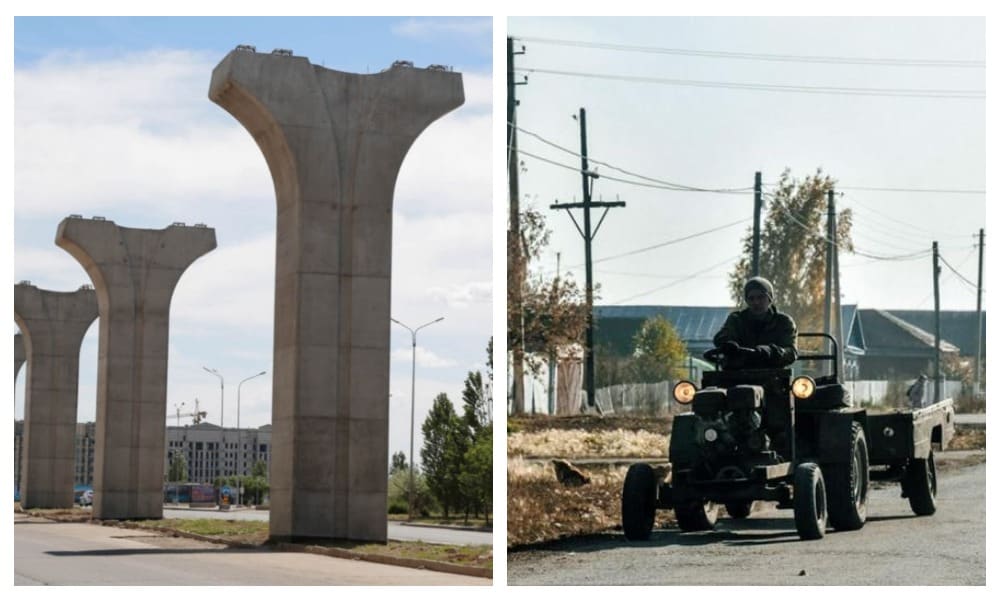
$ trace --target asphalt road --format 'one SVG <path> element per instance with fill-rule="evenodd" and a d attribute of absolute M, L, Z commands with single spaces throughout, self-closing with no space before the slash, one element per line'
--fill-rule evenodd
<path fill-rule="evenodd" d="M 388 521 L 388 536 L 390 540 L 401 541 L 420 541 L 437 544 L 460 545 L 492 545 L 492 532 L 417 525 L 409 525 L 397 522 Z M 241 510 L 229 511 L 190 509 L 174 509 L 164 506 L 164 518 L 190 519 L 197 518 L 208 518 L 230 520 L 252 520 L 269 521 L 269 512 L 262 510 Z"/>
<path fill-rule="evenodd" d="M 166 537 L 144 532 L 87 524 L 50 522 L 16 515 L 14 530 L 14 585 L 197 585 L 201 586 L 218 585 L 380 585 L 491 585 L 491 580 L 301 553 L 230 549 L 224 546 L 181 538 Z"/>
<path fill-rule="evenodd" d="M 508 553 L 508 584 L 517 585 L 986 585 L 985 516 L 985 464 L 939 473 L 938 510 L 932 517 L 914 517 L 906 500 L 899 498 L 898 484 L 871 490 L 868 521 L 862 530 L 851 532 L 827 532 L 825 539 L 803 542 L 796 535 L 791 511 L 770 509 L 755 513 L 741 523 L 721 518 L 715 532 L 681 533 L 676 529 L 655 530 L 649 542 L 630 543 L 618 532 L 558 542 L 540 550 Z"/>

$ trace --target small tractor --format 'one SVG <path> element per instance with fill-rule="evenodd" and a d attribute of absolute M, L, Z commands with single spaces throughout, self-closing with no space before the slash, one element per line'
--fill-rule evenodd
<path fill-rule="evenodd" d="M 829 525 L 835 530 L 858 530 L 865 525 L 870 480 L 898 481 L 915 515 L 929 515 L 935 513 L 937 484 L 932 445 L 945 448 L 954 432 L 954 408 L 950 398 L 919 410 L 898 410 L 872 415 L 864 408 L 852 407 L 847 390 L 840 382 L 838 349 L 835 339 L 825 334 L 805 333 L 798 336 L 827 338 L 829 354 L 801 354 L 797 361 L 831 365 L 826 375 L 793 377 L 791 368 L 731 369 L 726 365 L 739 362 L 730 350 L 712 349 L 704 357 L 722 369 L 704 372 L 701 389 L 689 381 L 678 382 L 673 389 L 674 400 L 691 410 L 674 417 L 669 447 L 670 481 L 664 481 L 648 463 L 633 464 L 626 475 L 622 496 L 622 524 L 627 540 L 648 540 L 653 529 L 656 509 L 673 509 L 680 529 L 686 532 L 714 529 L 721 504 L 733 520 L 747 519 L 754 501 L 776 501 L 778 509 L 793 509 L 796 531 L 802 540 L 822 539 Z"/>

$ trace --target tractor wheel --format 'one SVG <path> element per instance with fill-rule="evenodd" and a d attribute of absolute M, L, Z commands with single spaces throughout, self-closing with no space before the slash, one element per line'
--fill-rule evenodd
<path fill-rule="evenodd" d="M 718 515 L 718 506 L 712 502 L 704 501 L 692 501 L 683 504 L 675 506 L 675 515 L 680 529 L 684 531 L 702 531 L 714 529 Z"/>
<path fill-rule="evenodd" d="M 796 467 L 794 474 L 793 489 L 793 509 L 796 528 L 801 539 L 806 540 L 821 539 L 825 534 L 827 519 L 826 494 L 823 476 L 819 466 L 814 463 L 802 463 Z"/>
<path fill-rule="evenodd" d="M 861 529 L 866 522 L 869 485 L 869 460 L 866 440 L 861 423 L 854 422 L 852 426 L 851 443 L 851 453 L 846 462 L 833 463 L 823 466 L 828 484 L 827 489 L 827 503 L 829 510 L 829 523 L 834 529 L 846 531 Z"/>
<path fill-rule="evenodd" d="M 639 541 L 648 540 L 654 524 L 655 513 L 657 501 L 656 492 L 657 481 L 654 471 L 650 465 L 643 463 L 639 463 L 631 466 L 628 471 L 624 482 L 621 507 L 623 528 L 626 539 L 633 541 Z"/>
<path fill-rule="evenodd" d="M 732 519 L 743 519 L 748 517 L 751 512 L 753 501 L 735 501 L 733 502 L 727 502 L 725 505 L 726 510 Z"/>
<path fill-rule="evenodd" d="M 933 451 L 931 451 L 926 459 L 915 459 L 910 462 L 903 480 L 904 491 L 909 500 L 911 508 L 916 515 L 924 516 L 933 515 L 936 511 L 936 499 L 937 485 Z"/>

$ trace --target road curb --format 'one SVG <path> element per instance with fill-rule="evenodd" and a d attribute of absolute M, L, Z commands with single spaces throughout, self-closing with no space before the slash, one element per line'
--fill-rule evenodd
<path fill-rule="evenodd" d="M 492 569 L 458 565 L 422 559 L 415 559 L 363 553 L 337 548 L 282 542 L 262 546 L 226 540 L 165 527 L 143 526 L 125 521 L 94 521 L 102 525 L 137 530 L 153 531 L 241 549 L 259 550 L 269 548 L 284 552 L 302 552 L 354 560 L 359 560 L 401 567 L 422 569 L 453 574 L 493 579 Z"/>
<path fill-rule="evenodd" d="M 492 570 L 487 568 L 457 565 L 430 560 L 395 557 L 373 554 L 365 554 L 339 548 L 335 548 L 286 542 L 279 542 L 274 547 L 279 551 L 303 552 L 347 559 L 358 560 L 403 567 L 423 569 L 446 573 L 492 579 L 493 575 Z"/>

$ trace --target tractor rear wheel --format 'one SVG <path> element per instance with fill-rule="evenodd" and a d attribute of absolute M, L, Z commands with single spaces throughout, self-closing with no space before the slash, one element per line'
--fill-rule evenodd
<path fill-rule="evenodd" d="M 748 517 L 751 512 L 753 501 L 734 501 L 725 503 L 725 509 L 732 519 L 743 519 Z"/>
<path fill-rule="evenodd" d="M 625 479 L 622 496 L 622 522 L 625 538 L 631 541 L 643 541 L 649 539 L 654 523 L 657 500 L 656 495 L 656 476 L 651 466 L 643 462 L 630 466 Z"/>
<path fill-rule="evenodd" d="M 862 529 L 866 521 L 869 484 L 869 457 L 864 431 L 860 423 L 854 422 L 852 426 L 851 439 L 851 452 L 846 462 L 830 463 L 823 467 L 827 482 L 827 501 L 829 509 L 829 523 L 834 529 L 846 531 Z"/>
<path fill-rule="evenodd" d="M 680 529 L 684 531 L 702 531 L 714 529 L 718 515 L 718 506 L 712 502 L 695 500 L 675 506 L 675 515 Z"/>

